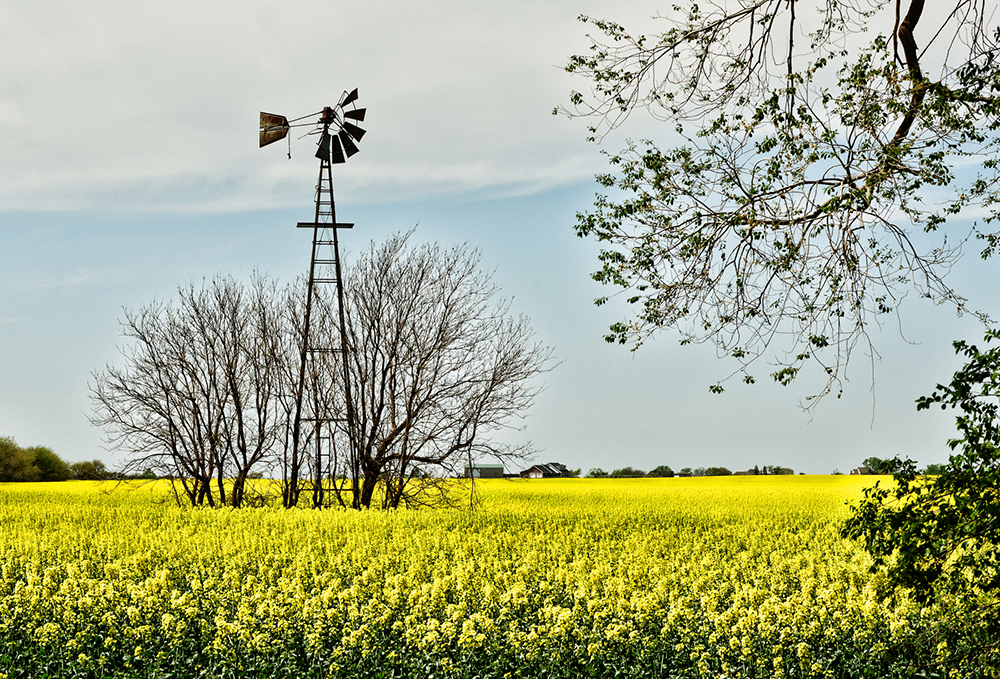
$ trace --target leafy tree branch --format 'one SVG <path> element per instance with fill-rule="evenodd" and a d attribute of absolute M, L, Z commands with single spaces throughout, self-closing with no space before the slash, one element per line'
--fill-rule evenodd
<path fill-rule="evenodd" d="M 588 54 L 571 57 L 566 69 L 591 81 L 590 93 L 572 92 L 567 114 L 591 118 L 590 140 L 600 142 L 640 107 L 672 126 L 665 131 L 671 145 L 665 148 L 650 140 L 630 141 L 621 153 L 606 153 L 612 170 L 596 177 L 602 189 L 591 211 L 578 214 L 577 234 L 603 243 L 595 279 L 618 289 L 632 308 L 630 317 L 611 326 L 607 341 L 637 346 L 662 329 L 677 328 L 684 343 L 710 342 L 736 361 L 745 382 L 756 381 L 749 367 L 762 358 L 773 365 L 772 380 L 789 385 L 807 364 L 818 366 L 826 381 L 814 396 L 840 391 L 843 371 L 859 342 L 874 354 L 867 330 L 892 315 L 910 291 L 969 312 L 966 299 L 944 280 L 970 235 L 983 240 L 983 257 L 995 250 L 998 234 L 980 229 L 953 234 L 943 228 L 956 216 L 976 209 L 987 226 L 997 218 L 1000 68 L 995 27 L 983 1 L 958 0 L 946 15 L 925 12 L 924 0 L 901 3 L 746 0 L 724 4 L 693 4 L 665 19 L 670 28 L 657 36 L 633 36 L 613 21 L 580 17 L 602 33 Z M 865 38 L 866 31 L 884 26 L 886 32 Z M 924 234 L 941 230 L 937 242 Z"/>

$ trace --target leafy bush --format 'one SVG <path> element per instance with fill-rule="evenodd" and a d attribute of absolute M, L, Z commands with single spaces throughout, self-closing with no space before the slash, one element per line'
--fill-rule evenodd
<path fill-rule="evenodd" d="M 961 601 L 961 615 L 937 624 L 922 641 L 931 647 L 950 646 L 953 655 L 965 663 L 996 667 L 1000 657 L 1000 604 L 987 593 L 1000 590 L 1000 376 L 1000 346 L 986 351 L 956 340 L 954 349 L 969 360 L 955 375 L 949 385 L 938 385 L 932 395 L 917 400 L 918 411 L 938 405 L 943 409 L 957 409 L 956 426 L 960 435 L 947 443 L 954 452 L 946 465 L 937 465 L 934 476 L 919 473 L 913 460 L 888 460 L 895 484 L 886 488 L 877 484 L 865 490 L 865 498 L 855 506 L 842 534 L 860 539 L 874 558 L 873 569 L 883 569 L 890 586 L 909 589 L 919 603 Z M 1000 339 L 1000 332 L 987 331 L 985 342 Z M 949 638 L 959 632 L 964 639 Z"/>

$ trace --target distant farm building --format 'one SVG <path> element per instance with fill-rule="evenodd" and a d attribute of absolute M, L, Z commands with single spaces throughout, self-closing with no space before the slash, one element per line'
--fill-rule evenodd
<path fill-rule="evenodd" d="M 733 472 L 733 476 L 747 475 L 751 475 L 751 476 L 759 474 L 757 468 L 753 468 L 745 471 L 739 471 Z"/>
<path fill-rule="evenodd" d="M 549 463 L 545 464 L 537 464 L 519 473 L 521 478 L 557 478 L 570 476 L 570 470 L 564 465 L 560 463 Z"/>
<path fill-rule="evenodd" d="M 872 473 L 868 467 L 864 466 L 860 466 L 851 470 L 850 473 L 852 475 L 871 475 Z"/>
<path fill-rule="evenodd" d="M 465 466 L 463 476 L 466 478 L 504 478 L 504 469 L 502 464 L 475 464 Z"/>

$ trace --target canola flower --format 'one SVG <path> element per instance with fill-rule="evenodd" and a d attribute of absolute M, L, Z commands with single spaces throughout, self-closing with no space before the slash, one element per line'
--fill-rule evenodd
<path fill-rule="evenodd" d="M 384 512 L 183 508 L 173 505 L 162 482 L 130 490 L 92 482 L 0 484 L 0 678 L 31 677 L 581 677 L 825 677 L 886 676 L 933 615 L 869 573 L 869 556 L 837 533 L 848 506 L 869 480 L 855 477 L 801 477 L 492 481 L 479 483 L 482 503 L 477 511 L 453 509 Z"/>

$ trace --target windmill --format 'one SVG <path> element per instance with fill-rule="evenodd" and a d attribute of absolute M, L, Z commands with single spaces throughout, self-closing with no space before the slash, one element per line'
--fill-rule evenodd
<path fill-rule="evenodd" d="M 309 420 L 313 423 L 316 441 L 313 503 L 316 508 L 323 507 L 324 497 L 323 478 L 322 427 L 337 420 L 330 413 L 313 412 L 311 417 L 303 417 L 302 401 L 307 365 L 318 354 L 341 352 L 346 410 L 345 415 L 351 462 L 356 464 L 353 406 L 349 377 L 342 276 L 337 230 L 353 228 L 353 223 L 337 223 L 332 177 L 332 164 L 341 164 L 360 151 L 357 146 L 366 132 L 355 123 L 364 122 L 366 109 L 357 107 L 358 89 L 349 93 L 345 91 L 335 107 L 325 107 L 322 111 L 291 120 L 281 115 L 261 112 L 259 145 L 263 147 L 286 138 L 292 127 L 313 127 L 305 136 L 319 135 L 315 157 L 320 160 L 319 175 L 316 187 L 314 221 L 298 222 L 296 227 L 313 229 L 312 250 L 304 315 L 298 381 L 296 387 L 292 440 L 292 463 L 285 503 L 290 506 L 297 503 L 299 491 L 298 467 L 299 442 L 302 423 Z M 340 342 L 339 347 L 314 346 L 311 342 L 310 327 L 315 286 L 326 284 L 336 285 Z M 332 430 L 329 437 L 332 446 Z"/>

